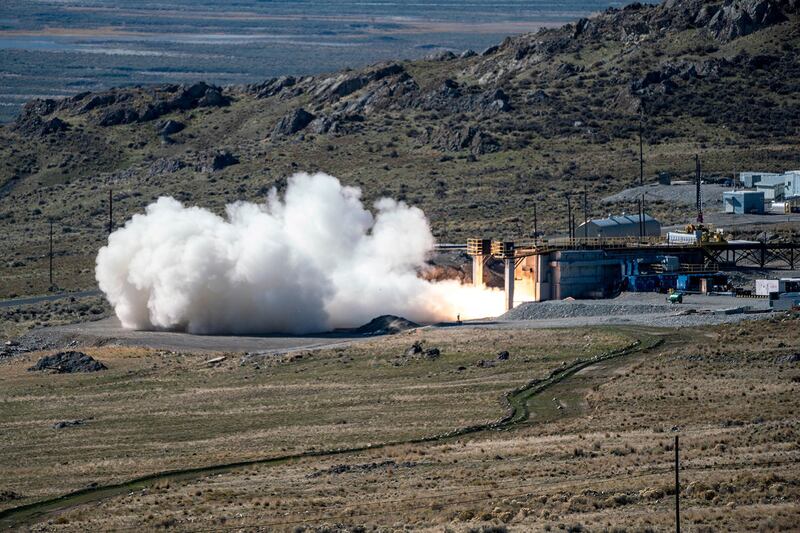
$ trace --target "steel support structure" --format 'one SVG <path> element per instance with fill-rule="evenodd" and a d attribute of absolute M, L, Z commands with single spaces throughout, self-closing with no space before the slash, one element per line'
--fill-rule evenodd
<path fill-rule="evenodd" d="M 511 310 L 514 306 L 514 292 L 515 270 L 516 262 L 514 258 L 504 258 L 504 275 L 505 305 L 506 311 Z"/>

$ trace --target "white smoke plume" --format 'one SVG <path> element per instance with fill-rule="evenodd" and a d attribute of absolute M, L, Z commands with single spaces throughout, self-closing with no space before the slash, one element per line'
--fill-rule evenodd
<path fill-rule="evenodd" d="M 95 277 L 124 327 L 135 329 L 170 329 L 202 334 L 227 333 L 307 333 L 361 325 L 377 315 L 396 314 L 420 322 L 491 316 L 502 311 L 502 293 L 460 285 L 457 281 L 429 282 L 417 277 L 435 243 L 423 211 L 385 197 L 374 204 L 375 215 L 362 205 L 360 189 L 344 186 L 334 177 L 320 173 L 312 175 L 301 173 L 290 177 L 283 200 L 273 188 L 264 204 L 241 202 L 227 205 L 225 219 L 199 207 L 187 207 L 170 197 L 161 197 L 109 236 L 108 244 L 98 252 Z"/>

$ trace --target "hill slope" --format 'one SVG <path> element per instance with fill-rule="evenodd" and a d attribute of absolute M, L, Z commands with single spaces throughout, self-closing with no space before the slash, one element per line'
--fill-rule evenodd
<path fill-rule="evenodd" d="M 94 255 L 106 236 L 108 190 L 113 189 L 118 224 L 164 193 L 220 211 L 226 202 L 262 199 L 273 185 L 280 190 L 287 176 L 297 171 L 325 171 L 362 188 L 368 201 L 386 194 L 419 206 L 429 215 L 437 238 L 454 242 L 473 234 L 518 237 L 532 232 L 531 203 L 537 202 L 540 228 L 554 232 L 566 227 L 565 193 L 587 190 L 592 214 L 632 208 L 628 205 L 601 205 L 601 199 L 638 181 L 638 130 L 642 116 L 647 180 L 661 170 L 688 175 L 694 170 L 693 153 L 699 153 L 708 176 L 745 168 L 784 169 L 800 167 L 798 147 L 800 108 L 800 3 L 795 0 L 754 0 L 715 2 L 668 0 L 657 7 L 634 4 L 562 27 L 511 38 L 481 53 L 439 54 L 422 61 L 390 63 L 314 77 L 283 77 L 248 86 L 215 87 L 208 85 L 135 87 L 81 95 L 65 100 L 30 101 L 14 124 L 0 128 L 0 229 L 8 238 L 0 275 L 3 295 L 42 292 L 46 287 L 47 218 L 56 218 L 57 283 L 66 289 L 91 286 Z M 668 222 L 681 222 L 687 211 L 654 201 L 650 210 Z"/>

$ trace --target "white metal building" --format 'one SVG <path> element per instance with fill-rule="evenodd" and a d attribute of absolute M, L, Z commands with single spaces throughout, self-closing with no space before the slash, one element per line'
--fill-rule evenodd
<path fill-rule="evenodd" d="M 762 181 L 763 179 L 777 176 L 781 175 L 779 173 L 763 172 L 758 171 L 754 172 L 743 172 L 739 173 L 739 180 L 742 185 L 746 188 L 754 188 L 756 184 Z"/>
<path fill-rule="evenodd" d="M 795 170 L 784 173 L 784 198 L 800 197 L 800 170 Z"/>
<path fill-rule="evenodd" d="M 604 237 L 608 238 L 619 237 L 636 237 L 640 236 L 640 218 L 638 214 L 632 215 L 611 216 L 601 219 L 591 219 L 586 224 L 586 229 L 582 223 L 575 231 L 576 237 L 580 238 L 585 236 L 592 237 Z M 660 222 L 649 215 L 644 214 L 643 218 L 644 236 L 660 236 L 661 232 L 661 226 Z"/>

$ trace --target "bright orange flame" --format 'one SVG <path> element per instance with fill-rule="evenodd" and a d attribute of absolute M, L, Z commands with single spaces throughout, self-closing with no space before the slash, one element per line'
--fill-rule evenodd
<path fill-rule="evenodd" d="M 461 320 L 466 320 L 499 316 L 505 312 L 504 294 L 503 290 L 476 287 L 469 285 L 464 285 L 455 280 L 447 280 L 432 284 L 436 301 L 431 303 L 433 313 L 438 316 L 440 320 L 455 320 L 460 316 Z"/>

